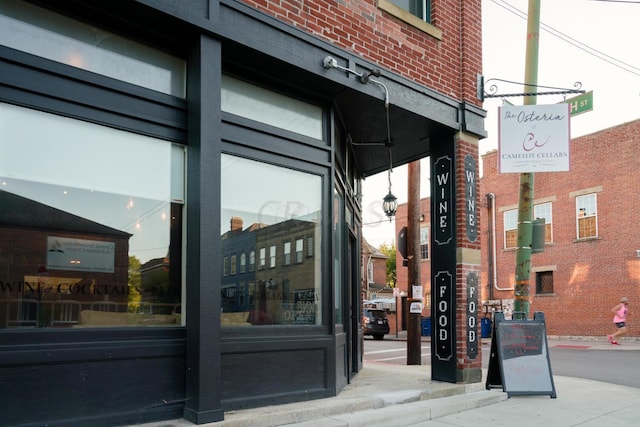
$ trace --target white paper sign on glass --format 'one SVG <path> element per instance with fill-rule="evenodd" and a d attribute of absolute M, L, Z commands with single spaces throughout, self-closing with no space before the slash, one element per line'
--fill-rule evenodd
<path fill-rule="evenodd" d="M 498 155 L 500 173 L 555 172 L 570 170 L 570 113 L 568 104 L 505 106 L 499 107 L 499 146 Z"/>
<path fill-rule="evenodd" d="M 67 270 L 115 273 L 114 263 L 115 259 L 115 243 L 107 241 L 99 241 L 83 239 L 67 238 L 56 236 L 47 236 L 47 270 Z"/>

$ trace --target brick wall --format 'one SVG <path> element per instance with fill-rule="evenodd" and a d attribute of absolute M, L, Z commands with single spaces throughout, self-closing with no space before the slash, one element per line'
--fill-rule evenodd
<path fill-rule="evenodd" d="M 373 264 L 373 275 L 375 283 L 386 284 L 386 259 L 374 257 L 372 258 Z"/>
<path fill-rule="evenodd" d="M 430 298 L 426 295 L 430 295 L 431 289 L 431 264 L 430 259 L 421 260 L 420 265 L 420 270 L 421 284 L 423 288 L 423 294 L 425 294 L 425 301 L 426 305 L 424 306 L 422 315 L 426 317 L 430 317 L 430 310 L 431 308 L 429 304 Z M 402 266 L 402 256 L 399 251 L 396 252 L 397 286 L 399 290 L 407 295 L 411 295 L 411 290 L 408 283 L 408 267 Z M 396 229 L 396 237 L 401 228 L 407 225 L 407 219 L 408 205 L 405 203 L 398 206 L 395 219 Z M 425 226 L 429 227 L 429 233 L 431 233 L 430 220 L 430 199 L 426 198 L 420 201 L 420 212 L 424 219 L 420 223 L 421 227 Z M 428 181 L 423 179 L 421 185 L 427 185 Z M 429 257 L 431 257 L 431 248 L 429 248 Z"/>
<path fill-rule="evenodd" d="M 544 253 L 531 255 L 532 272 L 538 269 L 553 272 L 553 293 L 545 295 L 536 294 L 535 273 L 531 275 L 531 312 L 540 311 L 545 313 L 548 335 L 603 336 L 614 331 L 610 309 L 625 295 L 630 298 L 630 315 L 628 323 L 631 335 L 640 337 L 640 315 L 634 315 L 640 302 L 640 258 L 635 255 L 640 246 L 638 229 L 640 198 L 640 175 L 638 171 L 637 153 L 640 142 L 640 120 L 607 129 L 572 140 L 570 172 L 538 173 L 534 175 L 534 201 L 552 202 L 553 242 L 546 245 Z M 515 249 L 504 249 L 504 210 L 518 207 L 519 174 L 497 174 L 497 152 L 493 151 L 482 156 L 484 172 L 480 185 L 480 196 L 484 203 L 481 213 L 481 234 L 487 236 L 489 219 L 485 194 L 494 192 L 496 202 L 497 286 L 503 288 L 513 287 L 515 275 Z M 598 236 L 594 239 L 577 240 L 576 235 L 576 216 L 575 193 L 584 190 L 597 193 Z M 513 291 L 499 291 L 494 288 L 491 295 L 488 285 L 487 245 L 482 250 L 483 266 L 481 283 L 482 299 L 513 298 Z"/>
<path fill-rule="evenodd" d="M 378 8 L 376 0 L 344 0 L 338 1 L 316 0 L 244 0 L 245 3 L 280 20 L 330 42 L 385 68 L 452 98 L 462 100 L 481 106 L 476 97 L 476 74 L 482 70 L 481 25 L 481 0 L 470 0 L 456 2 L 441 0 L 432 0 L 432 25 L 443 33 L 441 39 L 428 34 Z"/>

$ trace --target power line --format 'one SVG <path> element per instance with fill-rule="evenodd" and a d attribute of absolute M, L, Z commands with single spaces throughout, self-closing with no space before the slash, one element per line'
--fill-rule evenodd
<path fill-rule="evenodd" d="M 631 3 L 640 4 L 640 1 L 624 0 L 590 0 L 593 1 L 609 2 L 616 3 Z"/>
<path fill-rule="evenodd" d="M 589 46 L 575 39 L 548 25 L 541 22 L 539 26 L 550 34 L 575 47 L 597 58 L 614 66 L 637 76 L 640 76 L 640 68 L 634 66 Z M 494 4 L 527 21 L 527 13 L 523 11 L 503 0 L 491 0 Z M 636 1 L 628 3 L 640 3 Z"/>

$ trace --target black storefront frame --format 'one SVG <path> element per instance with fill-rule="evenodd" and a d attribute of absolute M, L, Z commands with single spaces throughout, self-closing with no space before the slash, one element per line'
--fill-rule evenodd
<path fill-rule="evenodd" d="M 185 101 L 4 48 L 0 48 L 0 97 L 2 101 L 64 115 L 182 143 L 188 138 L 190 168 L 188 174 L 191 201 L 205 206 L 195 211 L 187 203 L 187 277 L 195 280 L 187 282 L 188 327 L 102 331 L 74 331 L 70 335 L 58 334 L 56 363 L 84 361 L 89 346 L 98 358 L 116 348 L 137 348 L 130 363 L 125 351 L 118 351 L 120 364 L 133 363 L 134 371 L 152 378 L 155 374 L 144 364 L 153 359 L 169 361 L 174 390 L 184 390 L 183 396 L 159 405 L 138 400 L 139 410 L 119 412 L 114 407 L 80 418 L 87 407 L 80 406 L 75 419 L 48 420 L 50 425 L 80 425 L 90 419 L 93 425 L 107 425 L 157 420 L 182 416 L 198 423 L 221 420 L 228 405 L 242 402 L 223 402 L 220 396 L 222 352 L 237 353 L 252 344 L 246 340 L 232 338 L 224 345 L 224 331 L 204 329 L 204 321 L 216 315 L 219 302 L 204 286 L 218 271 L 209 261 L 220 249 L 215 240 L 201 242 L 202 233 L 215 231 L 215 216 L 219 211 L 219 189 L 213 184 L 218 173 L 221 144 L 206 143 L 219 139 L 215 125 L 223 121 L 215 94 L 223 67 L 221 61 L 232 51 L 243 52 L 251 45 L 273 60 L 272 74 L 289 78 L 282 70 L 306 71 L 305 76 L 297 77 L 298 83 L 312 76 L 313 86 L 304 91 L 334 94 L 345 89 L 377 101 L 381 97 L 378 88 L 344 80 L 342 75 L 321 69 L 320 60 L 329 53 L 353 65 L 363 65 L 363 61 L 342 50 L 269 17 L 239 2 L 209 0 L 171 4 L 159 0 L 119 3 L 75 0 L 54 5 L 86 20 L 101 21 L 108 28 L 121 30 L 174 52 L 181 51 L 188 60 L 189 106 Z M 408 94 L 397 99 L 399 106 L 449 129 L 463 128 L 483 134 L 480 109 L 463 104 L 395 75 L 388 75 L 390 90 Z M 56 346 L 51 335 L 35 332 L 31 334 L 9 332 L 0 347 L 11 363 L 10 369 L 26 367 L 25 362 L 46 365 L 46 356 L 29 352 Z M 282 348 L 324 348 L 330 365 L 325 368 L 327 396 L 338 392 L 335 382 L 336 360 L 344 355 L 338 353 L 338 332 L 329 320 L 325 330 L 314 331 L 304 343 L 304 334 L 293 334 Z M 172 41 L 164 29 L 174 26 L 179 37 Z M 278 402 L 278 395 L 250 405 Z M 329 273 L 323 275 L 326 281 L 332 277 L 331 266 L 323 266 Z M 96 98 L 105 101 L 97 108 L 92 104 Z M 328 152 L 328 164 L 335 165 L 332 154 Z M 428 102 L 413 102 L 416 94 Z M 334 307 L 331 298 L 323 306 Z M 245 31 L 251 24 L 257 31 Z M 209 111 L 210 115 L 204 119 L 202 111 Z M 134 112 L 131 106 L 141 107 Z M 203 301 L 214 301 L 207 306 Z"/>
<path fill-rule="evenodd" d="M 218 315 L 217 292 L 205 296 L 202 276 L 216 275 L 216 264 L 205 259 L 219 251 L 215 239 L 199 239 L 208 231 L 215 229 L 205 217 L 219 211 L 219 190 L 215 185 L 220 152 L 220 144 L 195 144 L 193 135 L 221 135 L 211 116 L 219 115 L 219 98 L 209 95 L 219 93 L 219 73 L 215 73 L 196 86 L 191 65 L 189 79 L 190 87 L 200 87 L 200 95 L 190 94 L 191 111 L 208 111 L 213 114 L 199 122 L 189 115 L 189 199 L 196 197 L 204 208 L 194 211 L 187 202 L 188 245 L 197 242 L 197 248 L 187 246 L 187 283 L 197 283 L 187 289 L 187 325 L 196 327 L 110 330 L 7 332 L 3 352 L 8 356 L 4 365 L 18 376 L 48 366 L 48 383 L 56 384 L 80 363 L 85 367 L 95 364 L 95 369 L 86 369 L 85 374 L 97 384 L 102 384 L 99 366 L 105 363 L 104 354 L 118 367 L 121 363 L 136 367 L 127 376 L 158 377 L 151 361 L 161 360 L 164 372 L 170 365 L 171 379 L 165 375 L 162 379 L 166 387 L 171 386 L 161 404 L 156 401 L 144 402 L 145 392 L 132 386 L 128 393 L 138 409 L 119 411 L 117 407 L 106 413 L 97 403 L 84 405 L 80 410 L 71 411 L 69 405 L 56 404 L 59 412 L 42 403 L 37 412 L 25 410 L 19 412 L 32 415 L 36 426 L 44 413 L 50 425 L 81 425 L 91 419 L 96 426 L 171 418 L 181 415 L 197 423 L 223 419 L 223 409 L 331 396 L 335 394 L 335 348 L 331 292 L 326 286 L 332 274 L 327 262 L 323 267 L 324 298 L 323 326 L 310 328 L 287 328 L 273 333 L 281 336 L 279 348 L 290 352 L 321 351 L 323 387 L 294 393 L 288 398 L 281 395 L 258 399 L 248 403 L 236 398 L 224 402 L 220 395 L 222 379 L 223 353 L 231 355 L 249 351 L 256 353 L 274 350 L 274 342 L 252 343 L 253 337 L 224 336 L 199 326 Z M 2 101 L 153 136 L 179 142 L 186 134 L 186 103 L 178 99 L 91 74 L 3 47 L 1 68 L 12 71 L 10 81 L 3 80 L 0 95 Z M 324 217 L 331 212 L 332 148 L 328 145 L 314 147 L 310 144 L 302 144 L 301 151 L 288 153 L 302 158 L 314 151 L 317 165 L 323 165 Z M 203 68 L 210 72 L 212 63 L 220 64 L 220 55 L 208 55 L 215 51 L 219 52 L 219 42 L 207 38 L 196 54 L 208 62 Z M 4 402 L 14 403 L 12 411 L 18 412 L 17 401 L 29 402 L 18 393 Z M 322 253 L 325 260 L 330 259 L 330 242 L 324 237 Z M 56 352 L 32 352 L 56 345 Z M 91 98 L 105 100 L 104 104 L 90 105 Z M 149 116 L 135 117 L 135 111 L 149 111 Z M 109 395 L 109 390 L 96 390 L 95 396 Z M 68 90 L 66 98 L 56 94 L 55 90 Z M 327 237 L 330 224 L 326 221 L 322 231 Z M 61 410 L 74 414 L 74 418 L 67 418 Z M 200 278 L 194 281 L 194 271 L 200 273 Z M 190 64 L 199 64 L 191 57 Z M 32 84 L 37 75 L 38 85 Z"/>
<path fill-rule="evenodd" d="M 184 406 L 186 337 L 184 327 L 132 328 L 115 329 L 33 330 L 2 330 L 1 341 L 3 394 L 0 399 L 4 422 L 14 425 L 41 425 L 45 422 L 53 426 L 83 425 L 90 421 L 94 425 L 110 425 L 180 417 Z M 0 101 L 32 109 L 80 119 L 165 140 L 169 143 L 184 141 L 186 134 L 186 101 L 90 73 L 4 47 L 0 47 Z M 105 396 L 117 391 L 123 401 L 109 401 Z M 100 105 L 95 105 L 96 98 L 101 100 Z"/>
<path fill-rule="evenodd" d="M 327 397 L 335 394 L 335 389 L 329 373 L 333 371 L 333 343 L 331 323 L 333 316 L 329 302 L 331 298 L 330 280 L 331 274 L 328 252 L 331 246 L 328 220 L 323 220 L 321 249 L 322 263 L 322 324 L 313 326 L 262 326 L 255 328 L 222 328 L 221 333 L 221 375 L 223 384 L 234 384 L 234 394 L 223 389 L 222 402 L 224 409 L 239 409 L 245 407 L 282 403 L 300 400 L 300 393 L 315 398 Z M 275 130 L 255 122 L 251 123 L 256 129 L 247 129 L 250 121 L 223 113 L 223 122 L 219 133 L 223 139 L 221 149 L 224 153 L 308 172 L 322 177 L 322 218 L 328 218 L 331 211 L 331 199 L 328 194 L 331 183 L 331 149 L 324 144 L 297 144 L 266 132 Z M 285 365 L 290 380 L 283 382 L 270 377 L 275 373 L 265 372 L 266 366 L 275 371 Z M 299 383 L 307 370 L 317 371 L 320 366 L 326 367 L 320 379 L 317 375 L 307 377 L 307 384 Z M 277 150 L 285 141 L 289 148 L 285 155 Z M 297 382 L 297 390 L 285 391 Z M 271 353 L 272 358 L 269 365 L 263 365 Z M 266 151 L 264 145 L 270 146 L 273 151 Z M 281 372 L 280 378 L 287 373 Z M 284 131 L 278 133 L 289 134 Z"/>

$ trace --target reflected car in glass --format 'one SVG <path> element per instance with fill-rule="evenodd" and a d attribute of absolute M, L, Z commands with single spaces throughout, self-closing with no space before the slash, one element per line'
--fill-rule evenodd
<path fill-rule="evenodd" d="M 382 310 L 365 309 L 363 311 L 363 317 L 362 321 L 363 329 L 363 335 L 367 336 L 368 335 L 372 336 L 375 340 L 380 340 L 384 339 L 384 335 L 389 333 L 390 329 L 386 312 Z"/>

